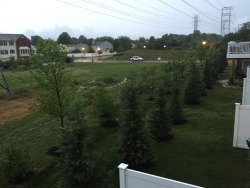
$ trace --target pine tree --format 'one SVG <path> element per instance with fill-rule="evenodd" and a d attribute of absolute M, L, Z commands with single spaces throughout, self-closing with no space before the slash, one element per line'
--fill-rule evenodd
<path fill-rule="evenodd" d="M 85 122 L 78 116 L 77 119 L 69 124 L 70 125 L 62 129 L 62 137 L 63 143 L 60 149 L 61 156 L 61 160 L 59 164 L 62 171 L 62 180 L 63 186 L 68 187 L 87 187 L 91 188 L 94 187 L 98 187 L 97 184 L 96 170 L 94 166 L 93 160 L 87 150 Z"/>
<path fill-rule="evenodd" d="M 121 94 L 121 98 L 123 102 L 124 114 L 124 118 L 123 131 L 121 137 L 121 144 L 120 148 L 121 154 L 121 158 L 122 162 L 129 164 L 133 168 L 139 168 L 149 164 L 151 162 L 152 156 L 151 149 L 150 138 L 147 134 L 143 126 L 143 123 L 141 115 L 139 111 L 138 94 L 138 87 L 135 79 L 135 75 L 132 75 L 129 82 L 123 87 Z"/>
<path fill-rule="evenodd" d="M 172 92 L 171 105 L 170 109 L 172 122 L 175 126 L 176 125 L 187 123 L 187 119 L 186 121 L 183 114 L 182 103 L 182 98 L 180 93 L 180 89 L 177 82 L 175 82 L 172 88 Z"/>
<path fill-rule="evenodd" d="M 206 89 L 212 89 L 214 84 L 214 77 L 212 63 L 208 61 L 206 61 L 204 67 L 203 76 L 203 80 L 205 84 Z"/>
<path fill-rule="evenodd" d="M 171 133 L 171 120 L 169 116 L 169 113 L 167 109 L 167 102 L 165 92 L 163 87 L 159 87 L 158 90 L 158 94 L 157 98 L 155 102 L 155 108 L 153 112 L 149 121 L 150 125 L 150 129 L 153 139 L 159 142 L 160 141 L 167 141 L 172 139 L 173 137 L 173 135 Z"/>
<path fill-rule="evenodd" d="M 194 63 L 192 63 L 190 69 L 190 75 L 185 91 L 184 99 L 186 104 L 199 104 L 200 102 L 201 92 L 201 88 L 202 84 L 200 76 L 200 72 L 196 64 Z"/>

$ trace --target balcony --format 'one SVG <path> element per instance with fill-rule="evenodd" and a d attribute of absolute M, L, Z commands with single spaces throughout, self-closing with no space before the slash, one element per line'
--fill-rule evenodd
<path fill-rule="evenodd" d="M 246 42 L 239 42 L 239 43 L 231 41 L 231 42 L 228 43 L 227 54 L 227 59 L 250 59 L 250 41 Z"/>

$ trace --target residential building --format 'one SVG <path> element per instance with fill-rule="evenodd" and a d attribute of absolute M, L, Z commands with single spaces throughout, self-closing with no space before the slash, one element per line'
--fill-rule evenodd
<path fill-rule="evenodd" d="M 32 48 L 31 43 L 31 42 L 25 35 L 21 34 L 0 34 L 0 60 L 2 61 L 6 61 L 10 59 L 10 58 L 14 58 L 16 60 L 19 58 L 25 58 L 29 56 L 31 51 L 35 51 L 35 47 Z"/>
<path fill-rule="evenodd" d="M 227 59 L 231 61 L 232 61 L 233 65 L 240 64 L 242 70 L 245 75 L 247 71 L 247 67 L 250 66 L 250 41 L 244 42 L 238 42 L 232 41 L 228 43 L 227 52 Z"/>
<path fill-rule="evenodd" d="M 89 49 L 89 46 L 86 44 L 64 44 L 65 47 L 67 52 L 70 53 L 71 53 L 76 50 L 78 50 L 82 53 L 87 53 Z"/>
<path fill-rule="evenodd" d="M 97 52 L 100 51 L 105 52 L 109 52 L 113 50 L 113 44 L 107 41 L 96 41 L 98 42 L 94 42 L 92 46 L 92 47 L 96 53 Z"/>

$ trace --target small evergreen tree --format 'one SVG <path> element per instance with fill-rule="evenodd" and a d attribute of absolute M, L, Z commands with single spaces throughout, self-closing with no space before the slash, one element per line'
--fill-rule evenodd
<path fill-rule="evenodd" d="M 206 61 L 204 67 L 203 76 L 203 80 L 205 84 L 206 89 L 212 89 L 214 84 L 214 80 L 213 67 L 212 63 L 208 61 Z"/>
<path fill-rule="evenodd" d="M 139 168 L 149 164 L 151 162 L 152 156 L 151 149 L 150 138 L 147 134 L 143 126 L 142 118 L 139 110 L 138 95 L 138 87 L 136 81 L 134 73 L 130 78 L 128 83 L 122 88 L 121 94 L 121 98 L 123 102 L 124 114 L 124 118 L 123 131 L 121 137 L 121 143 L 120 147 L 121 157 L 121 161 L 128 164 L 133 168 Z"/>
<path fill-rule="evenodd" d="M 171 119 L 173 124 L 176 125 L 183 124 L 187 122 L 187 120 L 185 120 L 183 113 L 182 102 L 183 104 L 182 98 L 180 92 L 179 84 L 175 81 L 173 86 L 172 88 L 171 107 L 170 105 Z"/>
<path fill-rule="evenodd" d="M 158 90 L 158 95 L 155 102 L 155 108 L 153 111 L 149 121 L 150 125 L 150 129 L 153 139 L 159 142 L 160 141 L 167 141 L 172 139 L 173 137 L 173 135 L 171 133 L 171 120 L 169 116 L 169 113 L 167 109 L 167 102 L 165 92 L 163 87 L 159 87 Z"/>
<path fill-rule="evenodd" d="M 59 164 L 62 171 L 62 187 L 73 187 L 75 188 L 86 187 L 90 188 L 94 187 L 98 187 L 97 184 L 96 171 L 90 155 L 87 150 L 86 135 L 86 126 L 83 120 L 79 116 L 75 121 L 71 121 L 70 125 L 62 129 L 62 134 L 61 132 L 63 143 L 60 149 L 61 155 L 61 160 Z"/>
<path fill-rule="evenodd" d="M 7 179 L 10 183 L 17 184 L 23 183 L 26 180 L 30 178 L 33 173 L 31 169 L 31 157 L 26 148 L 21 144 L 20 140 L 17 141 L 9 140 L 5 149 L 6 159 L 3 166 L 4 168 L 2 169 Z"/>
<path fill-rule="evenodd" d="M 93 98 L 93 102 L 97 115 L 100 120 L 100 125 L 104 127 L 113 127 L 118 126 L 118 122 L 116 120 L 117 109 L 116 106 L 114 99 L 114 98 L 105 88 L 101 88 L 101 87 L 95 90 Z"/>
<path fill-rule="evenodd" d="M 196 64 L 194 63 L 192 63 L 190 69 L 190 76 L 185 90 L 184 99 L 186 104 L 198 104 L 200 103 L 201 91 L 201 83 L 200 72 Z"/>

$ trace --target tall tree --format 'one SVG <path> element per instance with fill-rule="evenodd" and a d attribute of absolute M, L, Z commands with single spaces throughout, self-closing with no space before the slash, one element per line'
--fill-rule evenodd
<path fill-rule="evenodd" d="M 160 141 L 167 141 L 172 139 L 173 137 L 173 135 L 171 133 L 171 121 L 169 113 L 169 111 L 167 108 L 167 103 L 164 87 L 159 86 L 157 89 L 158 90 L 158 94 L 156 99 L 155 102 L 155 107 L 153 111 L 149 121 L 150 125 L 150 128 L 153 139 L 159 142 Z"/>
<path fill-rule="evenodd" d="M 31 44 L 35 46 L 37 45 L 39 40 L 43 40 L 43 38 L 37 35 L 33 36 L 31 36 Z"/>
<path fill-rule="evenodd" d="M 80 35 L 78 39 L 79 43 L 86 44 L 88 40 L 84 35 Z"/>
<path fill-rule="evenodd" d="M 70 44 L 78 44 L 79 42 L 77 38 L 76 37 L 72 37 L 70 40 Z"/>
<path fill-rule="evenodd" d="M 142 167 L 150 163 L 152 158 L 151 147 L 149 137 L 144 130 L 143 123 L 139 108 L 138 93 L 138 87 L 134 75 L 129 78 L 130 81 L 123 87 L 121 94 L 121 98 L 123 102 L 124 114 L 124 118 L 123 131 L 121 137 L 121 144 L 120 148 L 121 154 L 121 160 L 134 168 Z"/>
<path fill-rule="evenodd" d="M 171 95 L 170 113 L 172 122 L 175 125 L 183 124 L 187 122 L 187 121 L 184 117 L 183 111 L 183 107 L 182 103 L 183 103 L 181 92 L 180 93 L 179 80 L 177 78 L 177 74 L 178 73 L 174 72 L 173 77 L 173 83 Z"/>
<path fill-rule="evenodd" d="M 37 87 L 40 89 L 37 95 L 37 99 L 39 104 L 40 110 L 51 115 L 55 117 L 60 117 L 62 128 L 64 125 L 64 118 L 66 115 L 67 108 L 69 100 L 72 95 L 70 87 L 70 75 L 66 72 L 65 68 L 66 52 L 62 46 L 53 41 L 49 41 L 47 42 L 43 41 L 39 41 L 37 49 L 37 53 L 31 55 L 31 61 L 35 64 L 35 69 L 31 71 L 31 74 L 37 83 Z"/>
<path fill-rule="evenodd" d="M 71 40 L 71 39 L 70 35 L 66 32 L 62 32 L 59 36 L 57 40 L 58 43 L 61 44 L 70 44 Z"/>
<path fill-rule="evenodd" d="M 114 49 L 119 50 L 117 51 L 121 51 L 130 50 L 132 48 L 131 39 L 128 37 L 124 36 L 120 36 L 120 37 L 117 38 L 119 39 L 115 39 L 114 44 Z"/>
<path fill-rule="evenodd" d="M 63 143 L 60 149 L 61 153 L 61 159 L 59 164 L 62 170 L 62 182 L 64 186 L 69 187 L 86 187 L 91 188 L 98 187 L 97 180 L 97 175 L 95 167 L 93 160 L 88 151 L 87 135 L 86 130 L 86 124 L 83 120 L 83 117 L 80 117 L 80 113 L 75 120 L 70 122 L 69 126 L 63 128 L 61 134 Z M 79 113 L 79 108 L 75 113 Z"/>
<path fill-rule="evenodd" d="M 97 41 L 107 41 L 113 44 L 114 43 L 114 39 L 112 37 L 108 36 L 104 36 L 102 37 L 98 37 L 94 40 Z"/>
<path fill-rule="evenodd" d="M 190 69 L 190 74 L 189 78 L 185 91 L 184 99 L 186 104 L 198 104 L 200 103 L 201 91 L 201 76 L 200 71 L 196 63 L 192 63 Z"/>

